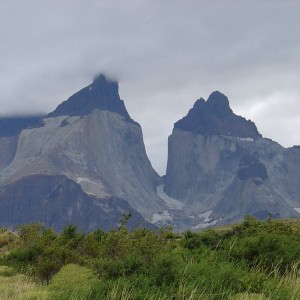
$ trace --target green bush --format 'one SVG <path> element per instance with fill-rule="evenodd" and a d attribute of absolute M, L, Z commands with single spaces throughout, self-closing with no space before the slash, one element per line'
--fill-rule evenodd
<path fill-rule="evenodd" d="M 155 260 L 150 270 L 151 277 L 154 279 L 154 283 L 158 286 L 165 285 L 171 285 L 175 283 L 177 281 L 180 271 L 183 267 L 184 266 L 182 258 L 177 254 L 175 253 L 161 253 Z"/>
<path fill-rule="evenodd" d="M 30 248 L 17 248 L 12 250 L 4 257 L 4 261 L 9 264 L 20 267 L 25 266 L 34 262 L 34 260 L 36 260 L 38 256 L 38 253 L 36 249 Z"/>
<path fill-rule="evenodd" d="M 37 262 L 34 266 L 32 271 L 34 275 L 40 279 L 43 282 L 49 283 L 49 282 L 53 275 L 57 273 L 60 270 L 61 266 L 61 262 L 58 260 L 54 258 L 48 257 L 40 257 Z"/>
<path fill-rule="evenodd" d="M 276 266 L 280 268 L 283 273 L 291 264 L 299 261 L 300 255 L 300 243 L 292 238 L 274 233 L 261 232 L 254 236 L 247 236 L 240 239 L 235 245 L 230 254 L 234 258 L 240 259 L 244 259 L 248 262 L 249 266 L 253 266 L 258 264 L 268 269 L 274 268 Z"/>

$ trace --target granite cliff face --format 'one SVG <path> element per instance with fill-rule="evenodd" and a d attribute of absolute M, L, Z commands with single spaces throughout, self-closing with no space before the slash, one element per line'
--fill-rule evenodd
<path fill-rule="evenodd" d="M 78 184 L 87 197 L 94 197 L 98 199 L 120 199 L 127 202 L 127 208 L 139 211 L 145 219 L 151 220 L 153 214 L 163 208 L 162 202 L 156 193 L 156 186 L 160 183 L 161 179 L 153 169 L 146 154 L 141 129 L 138 123 L 131 119 L 118 93 L 118 84 L 100 75 L 95 79 L 93 83 L 75 94 L 61 104 L 51 113 L 43 117 L 28 118 L 25 122 L 22 118 L 13 120 L 8 118 L 0 120 L 4 124 L 17 124 L 13 130 L 8 126 L 0 132 L 0 154 L 2 158 L 0 168 L 0 185 L 6 188 L 34 174 L 34 182 L 44 181 L 45 175 L 52 176 L 64 176 L 73 182 Z M 90 229 L 89 220 L 81 221 L 79 214 L 71 220 L 76 220 L 80 223 L 82 228 Z M 32 186 L 32 195 L 41 193 L 37 185 Z M 51 224 L 60 224 L 60 213 Z M 18 209 L 14 209 L 14 214 L 18 215 L 22 213 Z M 6 210 L 0 210 L 0 215 L 8 214 Z M 21 202 L 20 194 L 14 201 Z M 41 207 L 36 203 L 36 214 Z M 30 215 L 27 220 L 34 219 L 34 215 Z M 103 222 L 99 221 L 97 226 L 102 226 Z M 65 192 L 66 202 L 68 197 Z M 89 209 L 94 209 L 91 204 Z M 2 197 L 1 201 L 5 201 Z"/>
<path fill-rule="evenodd" d="M 275 217 L 298 217 L 300 210 L 299 183 L 300 149 L 296 147 L 286 149 L 274 142 L 261 136 L 254 123 L 234 114 L 229 105 L 228 98 L 219 92 L 213 92 L 206 101 L 202 99 L 197 100 L 187 116 L 175 123 L 172 134 L 169 138 L 168 162 L 163 191 L 168 197 L 179 203 L 176 210 L 168 210 L 170 222 L 179 227 L 199 229 L 214 225 L 231 223 L 241 221 L 246 213 L 262 218 L 266 218 L 271 214 Z"/>

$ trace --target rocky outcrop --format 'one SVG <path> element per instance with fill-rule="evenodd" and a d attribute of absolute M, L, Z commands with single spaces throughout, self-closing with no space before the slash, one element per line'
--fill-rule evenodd
<path fill-rule="evenodd" d="M 196 101 L 193 107 L 186 116 L 175 124 L 172 134 L 169 138 L 168 163 L 165 179 L 164 194 L 183 205 L 181 210 L 168 209 L 169 221 L 179 227 L 199 229 L 213 225 L 237 222 L 244 218 L 244 214 L 249 214 L 262 218 L 272 215 L 274 217 L 295 217 L 300 215 L 297 210 L 299 206 L 299 185 L 295 182 L 299 180 L 300 152 L 298 147 L 287 149 L 268 139 L 262 138 L 254 123 L 234 114 L 229 105 L 227 97 L 217 91 L 210 95 L 207 101 L 201 99 Z M 187 220 L 182 224 L 183 219 Z"/>

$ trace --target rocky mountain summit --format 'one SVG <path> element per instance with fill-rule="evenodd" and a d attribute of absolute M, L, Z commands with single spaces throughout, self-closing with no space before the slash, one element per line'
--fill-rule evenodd
<path fill-rule="evenodd" d="M 71 96 L 69 99 L 61 103 L 53 112 L 49 113 L 47 117 L 55 117 L 67 115 L 70 116 L 78 116 L 89 115 L 95 109 L 103 110 L 116 113 L 123 117 L 125 121 L 135 124 L 139 126 L 137 122 L 133 121 L 129 115 L 124 104 L 124 101 L 120 99 L 117 82 L 108 80 L 102 73 L 94 79 L 93 83 Z"/>
<path fill-rule="evenodd" d="M 232 136 L 244 138 L 250 138 L 257 139 L 261 137 L 254 123 L 234 114 L 229 105 L 229 102 L 227 97 L 218 91 L 214 91 L 209 97 L 207 101 L 202 98 L 196 101 L 193 107 L 186 116 L 174 124 L 174 127 L 181 130 L 203 135 L 204 136 L 219 135 Z"/>
<path fill-rule="evenodd" d="M 199 229 L 214 225 L 231 223 L 241 221 L 246 213 L 261 218 L 265 218 L 271 215 L 275 217 L 299 217 L 300 207 L 300 191 L 298 183 L 300 178 L 299 166 L 300 150 L 294 147 L 286 149 L 273 141 L 262 137 L 254 123 L 234 114 L 230 107 L 227 97 L 219 92 L 213 92 L 206 101 L 202 99 L 196 101 L 193 107 L 184 118 L 175 123 L 173 131 L 169 138 L 168 162 L 163 191 L 170 198 L 180 203 L 180 210 L 168 213 L 172 216 L 172 221 L 180 227 Z M 186 219 L 183 225 L 181 219 Z"/>

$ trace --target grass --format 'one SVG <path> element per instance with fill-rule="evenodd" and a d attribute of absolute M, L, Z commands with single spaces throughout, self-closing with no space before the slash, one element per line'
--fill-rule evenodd
<path fill-rule="evenodd" d="M 57 294 L 64 294 L 68 297 L 74 298 L 76 297 L 80 298 L 85 299 L 89 298 L 92 292 L 92 288 L 98 284 L 100 284 L 100 282 L 93 273 L 92 270 L 88 269 L 88 268 L 73 264 L 65 265 L 56 275 L 54 275 L 48 286 L 49 290 L 54 292 Z"/>
<path fill-rule="evenodd" d="M 18 274 L 12 275 L 13 273 L 12 271 L 8 276 L 8 269 L 4 266 L 0 266 L 0 300 L 22 300 L 47 299 L 47 291 L 41 289 L 41 286 L 28 277 L 22 274 Z"/>

